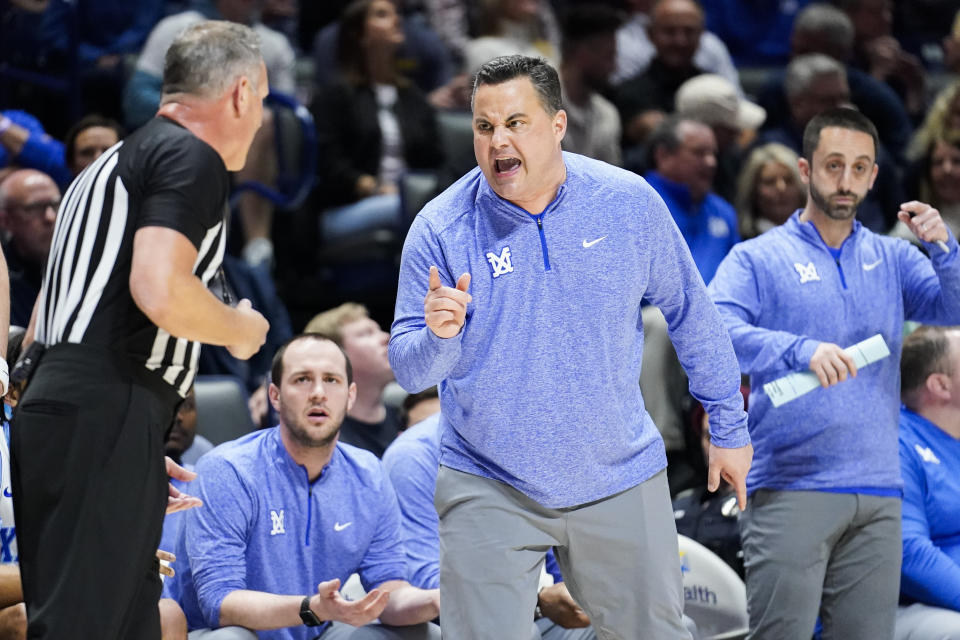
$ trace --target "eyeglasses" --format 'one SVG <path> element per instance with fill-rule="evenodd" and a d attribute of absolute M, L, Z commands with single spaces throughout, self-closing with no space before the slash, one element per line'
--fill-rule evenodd
<path fill-rule="evenodd" d="M 59 200 L 47 200 L 49 201 L 44 201 L 27 204 L 20 204 L 8 205 L 8 209 L 18 209 L 25 212 L 30 216 L 39 217 L 44 216 L 48 208 L 53 208 L 54 212 L 58 211 L 61 201 Z"/>

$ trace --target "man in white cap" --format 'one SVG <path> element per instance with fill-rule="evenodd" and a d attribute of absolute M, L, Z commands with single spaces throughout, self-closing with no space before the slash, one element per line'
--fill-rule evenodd
<path fill-rule="evenodd" d="M 743 150 L 741 143 L 745 132 L 757 130 L 766 119 L 766 111 L 761 107 L 743 98 L 737 89 L 728 79 L 716 74 L 703 74 L 688 80 L 681 85 L 675 97 L 676 112 L 681 116 L 705 123 L 712 128 L 717 144 L 717 166 L 713 182 L 713 190 L 729 202 L 734 199 L 737 177 L 742 164 Z"/>

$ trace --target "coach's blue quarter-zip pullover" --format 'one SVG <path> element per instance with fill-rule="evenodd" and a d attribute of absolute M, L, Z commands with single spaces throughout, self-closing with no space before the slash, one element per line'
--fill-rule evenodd
<path fill-rule="evenodd" d="M 875 234 L 856 222 L 835 258 L 812 223 L 799 221 L 800 210 L 783 225 L 736 246 L 720 266 L 709 290 L 728 328 L 743 372 L 751 376 L 749 427 L 755 450 L 748 481 L 749 492 L 758 488 L 866 492 L 897 496 L 902 485 L 898 464 L 899 369 L 904 319 L 933 324 L 960 324 L 960 266 L 956 241 L 951 234 L 946 254 L 935 244 L 927 245 L 931 260 L 908 242 Z M 848 346 L 880 333 L 892 355 L 859 370 L 857 376 L 827 389 L 819 388 L 775 409 L 762 385 L 793 371 L 809 370 L 811 356 L 822 341 Z"/>
<path fill-rule="evenodd" d="M 638 484 L 666 467 L 663 441 L 644 408 L 638 384 L 643 342 L 640 308 L 642 299 L 661 307 L 694 396 L 704 403 L 713 420 L 712 435 L 718 446 L 739 447 L 749 443 L 734 351 L 685 243 L 659 195 L 638 175 L 565 151 L 566 178 L 553 201 L 536 217 L 495 194 L 477 167 L 427 205 L 412 224 L 404 246 L 396 313 L 390 343 L 390 362 L 402 387 L 413 392 L 439 383 L 444 426 L 440 464 L 507 483 L 543 505 L 554 508 L 573 506 L 604 498 Z M 463 272 L 472 273 L 466 322 L 458 336 L 440 340 L 424 323 L 424 304 L 430 265 L 437 265 L 443 283 L 452 287 Z"/>
<path fill-rule="evenodd" d="M 293 461 L 281 442 L 278 426 L 223 444 L 201 458 L 197 466 L 198 495 L 203 501 L 203 508 L 190 510 L 184 526 L 186 558 L 178 557 L 175 567 L 180 578 L 180 599 L 191 629 L 219 626 L 220 605 L 227 594 L 240 588 L 271 593 L 312 595 L 318 583 L 337 578 L 343 583 L 356 571 L 367 591 L 389 580 L 408 579 L 400 525 L 400 514 L 394 490 L 373 453 L 338 442 L 330 463 L 313 483 L 308 481 L 306 469 Z M 304 640 L 317 636 L 319 629 L 300 626 L 257 633 L 261 639 Z M 190 575 L 180 576 L 187 561 Z"/>

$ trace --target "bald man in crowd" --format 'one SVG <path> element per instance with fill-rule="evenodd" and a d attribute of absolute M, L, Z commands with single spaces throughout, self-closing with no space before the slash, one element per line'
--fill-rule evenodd
<path fill-rule="evenodd" d="M 1 245 L 9 267 L 11 305 L 10 310 L 10 320 L 12 324 L 24 327 L 28 325 L 33 306 L 40 289 L 45 261 L 49 252 L 53 231 L 61 196 L 60 191 L 52 177 L 35 169 L 21 169 L 10 174 L 0 184 L 0 228 L 6 237 Z"/>

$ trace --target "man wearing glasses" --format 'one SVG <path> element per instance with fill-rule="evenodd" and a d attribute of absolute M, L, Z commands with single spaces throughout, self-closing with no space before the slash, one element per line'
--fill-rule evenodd
<path fill-rule="evenodd" d="M 0 226 L 5 236 L 2 246 L 9 267 L 11 305 L 10 324 L 24 327 L 28 325 L 33 306 L 40 289 L 44 264 L 48 255 L 61 195 L 56 183 L 48 174 L 32 169 L 21 169 L 10 174 L 0 184 Z"/>

